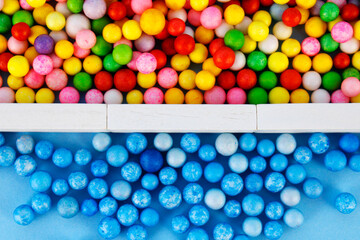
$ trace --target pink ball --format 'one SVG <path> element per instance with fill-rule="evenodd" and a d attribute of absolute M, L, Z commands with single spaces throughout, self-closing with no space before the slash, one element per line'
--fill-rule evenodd
<path fill-rule="evenodd" d="M 7 87 L 3 87 L 1 88 L 0 89 L 0 103 L 14 103 L 15 101 L 15 94 L 13 90 L 11 88 Z"/>
<path fill-rule="evenodd" d="M 312 37 L 307 37 L 309 38 L 304 39 L 301 45 L 302 51 L 305 54 L 309 56 L 314 56 L 320 52 L 321 47 L 320 43 L 317 39 Z"/>
<path fill-rule="evenodd" d="M 103 103 L 104 99 L 102 92 L 96 89 L 91 89 L 86 93 L 85 98 L 86 103 L 93 104 L 99 104 Z"/>
<path fill-rule="evenodd" d="M 154 72 L 157 66 L 157 61 L 154 55 L 150 53 L 144 53 L 140 55 L 136 61 L 136 66 L 139 72 L 143 73 L 144 74 L 148 74 Z"/>
<path fill-rule="evenodd" d="M 182 8 L 178 10 L 173 10 L 171 9 L 168 11 L 167 18 L 169 20 L 176 18 L 178 18 L 184 21 L 185 22 L 187 22 L 187 13 L 185 9 L 183 8 Z"/>
<path fill-rule="evenodd" d="M 91 19 L 98 19 L 103 17 L 104 16 L 105 16 L 107 8 L 105 0 L 85 0 L 84 4 L 83 5 L 83 11 L 86 16 Z"/>
<path fill-rule="evenodd" d="M 104 95 L 104 100 L 105 104 L 121 104 L 123 101 L 123 96 L 121 92 L 119 90 L 115 89 L 111 89 L 107 91 L 106 92 Z"/>
<path fill-rule="evenodd" d="M 161 69 L 158 74 L 158 82 L 160 86 L 167 89 L 175 87 L 178 81 L 178 76 L 177 72 L 173 69 L 168 67 L 164 67 L 166 68 Z"/>
<path fill-rule="evenodd" d="M 245 104 L 247 99 L 247 97 L 245 91 L 243 89 L 235 87 L 235 88 L 230 89 L 227 94 L 227 102 L 230 104 Z"/>
<path fill-rule="evenodd" d="M 59 99 L 61 103 L 78 103 L 80 99 L 80 95 L 78 91 L 75 88 L 71 87 L 65 87 L 65 88 L 61 90 L 59 95 Z"/>
<path fill-rule="evenodd" d="M 342 43 L 346 42 L 352 38 L 353 36 L 353 27 L 348 22 L 342 21 L 337 23 L 333 26 L 333 27 L 331 31 L 331 35 L 333 39 L 337 42 Z"/>
<path fill-rule="evenodd" d="M 26 41 L 20 41 L 14 38 L 15 37 L 10 37 L 8 40 L 8 49 L 11 53 L 16 54 L 24 54 L 28 47 L 28 42 Z"/>
<path fill-rule="evenodd" d="M 80 48 L 76 42 L 73 44 L 74 48 L 74 56 L 80 59 L 83 59 L 90 55 L 91 51 L 90 49 L 84 49 Z"/>
<path fill-rule="evenodd" d="M 360 82 L 357 78 L 353 77 L 349 77 L 344 80 L 343 81 L 341 85 L 341 90 L 345 96 L 350 97 L 354 97 L 360 94 Z"/>
<path fill-rule="evenodd" d="M 28 10 L 30 11 L 34 9 L 34 8 L 29 5 L 26 0 L 21 0 L 19 1 L 21 8 L 23 8 L 24 10 Z M 0 7 L 0 11 L 1 9 L 3 7 Z"/>
<path fill-rule="evenodd" d="M 326 2 L 331 2 L 336 4 L 340 9 L 347 4 L 346 0 L 329 0 Z"/>
<path fill-rule="evenodd" d="M 83 49 L 90 49 L 95 46 L 96 42 L 96 36 L 94 32 L 90 30 L 86 29 L 83 29 L 76 34 L 76 42 L 79 47 Z"/>
<path fill-rule="evenodd" d="M 68 77 L 66 73 L 61 69 L 54 69 L 52 72 L 47 75 L 46 76 L 45 81 L 47 85 L 51 90 L 55 91 L 59 91 L 66 87 L 68 82 Z"/>
<path fill-rule="evenodd" d="M 140 22 L 140 20 L 141 16 L 137 14 L 133 16 L 132 20 L 136 20 L 134 21 Z"/>
<path fill-rule="evenodd" d="M 224 89 L 218 86 L 214 86 L 211 90 L 205 91 L 204 95 L 204 99 L 206 104 L 224 104 L 226 100 L 226 94 Z"/>
<path fill-rule="evenodd" d="M 39 55 L 34 59 L 33 64 L 33 68 L 35 71 L 36 72 L 42 75 L 46 75 L 50 73 L 53 69 L 53 63 L 52 58 L 46 55 Z"/>
<path fill-rule="evenodd" d="M 24 78 L 24 83 L 29 87 L 33 89 L 37 89 L 43 86 L 45 79 L 44 75 L 41 75 L 34 71 L 34 69 L 31 69 L 26 75 Z"/>
<path fill-rule="evenodd" d="M 132 41 L 129 40 L 123 37 L 124 38 L 122 38 L 118 41 L 115 43 L 114 44 L 114 48 L 119 45 L 121 44 L 125 44 L 129 46 L 131 49 L 133 46 Z"/>
<path fill-rule="evenodd" d="M 343 94 L 342 90 L 339 89 L 339 90 L 334 91 L 331 96 L 331 102 L 334 103 L 348 103 L 350 102 L 350 98 L 346 96 Z"/>
<path fill-rule="evenodd" d="M 0 9 L 1 11 L 4 6 L 4 0 L 0 0 Z M 26 1 L 27 0 L 25 0 L 25 1 Z"/>
<path fill-rule="evenodd" d="M 134 71 L 138 71 L 136 64 L 136 62 L 139 57 L 142 53 L 138 51 L 134 51 L 133 54 L 132 59 L 127 65 L 128 68 Z"/>
<path fill-rule="evenodd" d="M 63 65 L 63 61 L 65 61 L 59 57 L 54 53 L 53 53 L 48 56 L 52 59 L 53 63 L 53 67 L 55 68 L 59 68 Z"/>
<path fill-rule="evenodd" d="M 155 46 L 155 40 L 153 36 L 148 35 L 144 33 L 143 33 L 139 39 L 135 40 L 134 44 L 136 49 L 141 52 L 148 52 L 152 50 Z"/>
<path fill-rule="evenodd" d="M 144 11 L 150 8 L 152 8 L 152 0 L 131 0 L 131 9 L 135 12 L 133 13 L 139 14 L 141 15 Z"/>
<path fill-rule="evenodd" d="M 200 20 L 202 11 L 201 13 L 201 11 L 197 11 L 193 9 L 191 9 L 188 14 L 188 20 L 191 25 L 197 27 L 201 25 L 201 21 Z"/>
<path fill-rule="evenodd" d="M 144 102 L 147 104 L 162 104 L 164 99 L 164 95 L 162 91 L 158 88 L 157 87 L 153 87 L 151 88 L 146 90 L 144 94 Z"/>
<path fill-rule="evenodd" d="M 221 25 L 222 21 L 222 16 L 221 12 L 218 8 L 211 6 L 212 7 L 208 7 L 202 11 L 200 18 L 200 23 L 201 21 L 202 26 L 208 29 L 215 29 Z"/>

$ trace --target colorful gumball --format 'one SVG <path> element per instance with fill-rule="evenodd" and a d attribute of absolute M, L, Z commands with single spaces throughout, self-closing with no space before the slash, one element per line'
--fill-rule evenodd
<path fill-rule="evenodd" d="M 174 47 L 177 53 L 184 55 L 189 55 L 195 48 L 195 42 L 194 38 L 186 34 L 182 34 L 175 39 L 174 43 Z"/>
<path fill-rule="evenodd" d="M 113 85 L 113 79 L 112 75 L 108 72 L 105 71 L 101 71 L 97 73 L 94 78 L 94 84 L 97 89 L 101 91 L 106 91 L 110 90 Z"/>
<path fill-rule="evenodd" d="M 182 34 L 185 30 L 185 22 L 182 20 L 178 18 L 173 18 L 175 19 L 171 19 L 167 24 L 167 30 L 170 35 L 174 36 L 178 36 Z"/>
<path fill-rule="evenodd" d="M 257 78 L 256 74 L 253 70 L 249 69 L 244 69 L 240 71 L 239 71 L 237 75 L 237 83 L 239 87 L 245 90 L 247 90 L 251 89 L 255 86 L 257 82 Z"/>
<path fill-rule="evenodd" d="M 300 74 L 296 70 L 290 69 L 289 69 L 285 71 L 280 75 L 280 82 L 282 86 L 288 90 L 294 90 L 300 87 L 302 82 L 302 78 Z"/>
<path fill-rule="evenodd" d="M 136 77 L 133 71 L 132 71 L 128 69 L 120 69 L 114 76 L 114 84 L 117 89 L 122 92 L 128 92 L 135 88 L 136 84 Z"/>
<path fill-rule="evenodd" d="M 300 11 L 296 8 L 289 8 L 285 10 L 282 16 L 282 20 L 284 24 L 290 27 L 294 27 L 298 25 L 300 25 L 299 24 L 301 20 L 301 15 Z"/>
<path fill-rule="evenodd" d="M 213 57 L 215 65 L 220 68 L 223 69 L 228 69 L 234 64 L 235 60 L 235 54 L 233 50 L 231 48 L 227 47 L 222 47 L 218 50 L 217 50 Z"/>
<path fill-rule="evenodd" d="M 19 41 L 23 41 L 27 40 L 31 33 L 31 29 L 30 29 L 29 25 L 23 22 L 19 22 L 12 26 L 11 31 L 12 36 Z"/>
<path fill-rule="evenodd" d="M 360 94 L 360 83 L 359 79 L 358 79 L 354 77 L 351 77 L 344 79 L 341 85 L 341 90 L 343 94 L 347 97 L 354 97 Z"/>

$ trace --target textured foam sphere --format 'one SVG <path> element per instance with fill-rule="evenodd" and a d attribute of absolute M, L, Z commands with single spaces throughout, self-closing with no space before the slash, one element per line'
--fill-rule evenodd
<path fill-rule="evenodd" d="M 225 195 L 220 189 L 212 188 L 206 192 L 204 200 L 205 204 L 211 209 L 215 210 L 219 210 L 220 209 L 225 205 L 226 199 Z"/>
<path fill-rule="evenodd" d="M 243 223 L 242 228 L 245 234 L 249 236 L 250 237 L 256 237 L 260 235 L 262 231 L 262 224 L 260 220 L 258 218 L 254 217 L 249 217 L 245 219 Z"/>
<path fill-rule="evenodd" d="M 300 227 L 303 223 L 304 222 L 304 218 L 303 214 L 300 210 L 293 208 L 291 208 L 287 210 L 284 215 L 284 221 L 287 226 L 291 228 L 296 228 Z"/>
<path fill-rule="evenodd" d="M 301 199 L 299 190 L 297 188 L 290 186 L 285 188 L 284 188 L 281 193 L 280 196 L 281 201 L 286 205 L 290 207 L 296 206 L 300 201 Z"/>
<path fill-rule="evenodd" d="M 220 154 L 224 156 L 230 156 L 234 154 L 237 151 L 238 147 L 238 141 L 236 137 L 232 134 L 228 133 L 224 133 L 224 134 L 219 135 L 216 140 L 215 145 L 216 149 L 219 153 Z"/>
<path fill-rule="evenodd" d="M 288 155 L 294 152 L 295 149 L 297 144 L 296 145 L 296 140 L 293 135 L 289 134 L 282 134 L 277 138 L 276 143 L 276 147 L 279 152 L 285 155 Z"/>

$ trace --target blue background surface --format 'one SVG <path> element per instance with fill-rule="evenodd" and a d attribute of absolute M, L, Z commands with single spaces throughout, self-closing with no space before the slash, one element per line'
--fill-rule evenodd
<path fill-rule="evenodd" d="M 296 207 L 303 212 L 305 219 L 304 225 L 297 229 L 290 229 L 284 225 L 284 236 L 280 239 L 295 240 L 317 240 L 321 239 L 334 240 L 354 240 L 360 238 L 360 211 L 359 206 L 351 215 L 343 215 L 334 208 L 334 201 L 337 194 L 344 191 L 352 193 L 360 203 L 360 173 L 354 172 L 348 168 L 338 173 L 329 172 L 323 165 L 323 155 L 313 157 L 313 161 L 305 166 L 309 177 L 316 177 L 320 179 L 325 187 L 321 199 L 309 200 L 303 193 L 301 203 Z M 97 225 L 102 217 L 99 213 L 92 217 L 86 217 L 80 213 L 72 219 L 64 219 L 57 214 L 55 206 L 59 198 L 51 194 L 53 205 L 52 210 L 45 215 L 36 217 L 34 221 L 28 226 L 19 226 L 13 221 L 12 212 L 19 205 L 28 203 L 35 192 L 30 189 L 29 178 L 17 176 L 12 166 L 7 168 L 0 168 L 0 239 L 15 240 L 41 240 L 45 239 L 60 240 L 80 240 L 101 239 L 97 232 Z M 87 147 L 93 152 L 93 159 L 105 159 L 105 153 L 96 153 L 91 146 L 91 139 L 94 134 L 86 133 L 30 133 L 36 141 L 43 139 L 51 140 L 56 147 L 67 147 L 74 153 L 78 148 Z M 160 214 L 160 224 L 156 227 L 148 229 L 149 239 L 154 240 L 186 239 L 186 234 L 180 235 L 172 233 L 170 229 L 171 217 L 182 213 L 186 215 L 188 210 L 191 206 L 184 204 L 172 212 L 159 207 L 157 195 L 161 186 L 151 193 L 153 197 L 151 207 L 156 208 Z M 53 178 L 66 178 L 72 171 L 81 170 L 86 172 L 91 179 L 89 166 L 83 167 L 72 164 L 70 168 L 60 169 L 54 166 L 51 160 L 41 160 L 37 159 L 38 169 L 50 172 Z M 230 220 L 226 217 L 222 210 L 218 211 L 210 211 L 211 215 L 210 220 L 204 227 L 209 233 L 212 240 L 212 227 L 219 222 L 229 222 L 237 235 L 242 233 L 241 226 L 246 214 L 242 213 L 238 218 Z M 106 178 L 109 185 L 116 180 L 121 179 L 120 168 L 110 167 L 110 173 Z M 14 146 L 16 138 L 22 135 L 21 133 L 4 133 L 7 145 Z M 68 195 L 75 196 L 80 202 L 88 197 L 87 190 L 77 191 L 71 190 Z M 264 189 L 259 194 L 264 197 L 266 203 L 275 199 L 279 200 L 279 194 L 271 194 Z M 217 134 L 200 134 L 202 142 L 214 144 Z M 125 144 L 126 134 L 111 134 L 114 144 Z M 338 142 L 339 134 L 329 134 L 331 141 L 330 149 L 338 148 Z M 309 134 L 295 134 L 299 146 L 305 145 Z M 210 184 L 202 178 L 200 182 L 205 191 L 210 188 L 216 187 L 220 188 L 220 183 Z M 258 139 L 266 138 L 275 140 L 278 134 L 256 134 Z M 224 165 L 225 171 L 229 171 L 226 157 L 219 157 L 215 159 Z M 178 168 L 179 179 L 175 184 L 182 189 L 185 183 Z M 180 134 L 172 134 L 174 141 L 174 147 L 179 147 Z M 227 199 L 236 199 L 240 201 L 248 193 L 244 189 L 237 197 Z M 155 134 L 147 134 L 150 147 L 154 147 L 152 143 Z M 125 239 L 126 228 L 122 227 L 122 234 L 116 239 Z M 138 161 L 138 156 L 130 155 L 129 161 Z M 196 154 L 189 154 L 188 159 L 198 159 Z M 138 182 L 134 184 L 133 190 L 140 187 Z M 266 219 L 263 213 L 260 217 L 265 224 Z M 244 179 L 248 171 L 241 175 Z M 248 158 L 256 154 L 249 153 Z M 266 239 L 263 235 L 258 239 Z M 290 163 L 295 161 L 290 157 Z M 202 166 L 207 165 L 201 162 Z M 302 188 L 301 184 L 297 187 Z"/>

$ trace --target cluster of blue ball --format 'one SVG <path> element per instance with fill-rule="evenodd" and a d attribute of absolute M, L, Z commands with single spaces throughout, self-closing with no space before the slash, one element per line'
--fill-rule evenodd
<path fill-rule="evenodd" d="M 290 134 L 280 134 L 275 142 L 265 139 L 258 141 L 255 134 L 243 134 L 239 139 L 229 133 L 219 134 L 214 144 L 201 144 L 198 134 L 185 134 L 181 137 L 180 146 L 175 148 L 172 136 L 165 133 L 157 134 L 153 140 L 154 149 L 149 147 L 149 138 L 139 133 L 130 134 L 126 139 L 125 146 L 112 144 L 112 140 L 109 134 L 99 133 L 92 138 L 92 146 L 97 151 L 106 153 L 106 160 L 93 160 L 91 151 L 83 148 L 73 153 L 65 148 L 55 148 L 51 142 L 43 140 L 36 143 L 30 135 L 21 136 L 16 142 L 16 150 L 6 145 L 4 136 L 0 133 L 0 167 L 8 167 L 13 165 L 17 175 L 25 177 L 30 175 L 30 186 L 36 192 L 29 205 L 24 204 L 15 209 L 13 215 L 14 221 L 21 225 L 29 225 L 37 214 L 46 214 L 52 206 L 51 194 L 61 197 L 57 204 L 57 211 L 64 218 L 74 217 L 79 211 L 86 216 L 93 216 L 98 212 L 105 217 L 98 224 L 98 232 L 105 239 L 117 238 L 124 227 L 128 228 L 126 237 L 130 240 L 151 239 L 145 227 L 154 227 L 160 222 L 160 216 L 157 210 L 151 207 L 155 197 L 150 193 L 162 185 L 157 198 L 161 206 L 169 210 L 177 208 L 184 202 L 191 207 L 186 214 L 173 217 L 171 221 L 172 230 L 176 233 L 187 233 L 187 240 L 208 240 L 210 233 L 215 240 L 244 240 L 248 237 L 257 237 L 262 233 L 269 239 L 279 239 L 284 231 L 280 220 L 293 229 L 303 225 L 304 217 L 301 211 L 296 208 L 301 199 L 299 184 L 302 184 L 303 194 L 312 199 L 320 198 L 324 187 L 317 178 L 307 176 L 305 165 L 312 161 L 314 154 L 323 156 L 325 167 L 331 171 L 340 171 L 348 165 L 354 171 L 360 172 L 360 155 L 354 153 L 359 149 L 359 138 L 353 134 L 345 134 L 339 139 L 339 150 L 329 150 L 330 144 L 328 136 L 322 133 L 312 134 L 308 140 L 308 146 L 298 146 L 295 137 Z M 80 166 L 90 165 L 92 177 L 80 171 L 72 172 L 67 179 L 53 179 L 48 172 L 38 170 L 34 155 L 41 160 L 51 159 L 55 166 L 62 168 L 69 167 L 73 161 Z M 212 233 L 205 231 L 203 227 L 210 219 L 210 210 L 221 210 L 229 218 L 237 218 L 243 212 L 247 216 L 242 224 L 242 235 L 236 235 L 231 225 L 225 222 L 216 224 Z M 356 208 L 356 200 L 351 193 L 341 193 L 335 200 L 335 207 L 340 213 L 349 214 Z M 84 200 L 80 205 L 75 197 L 67 196 L 70 190 L 80 191 L 86 189 L 90 198 Z M 120 168 L 121 178 L 109 185 L 105 178 L 112 168 Z M 259 194 L 264 187 L 269 193 L 280 193 L 280 201 L 267 201 Z M 198 181 L 202 178 L 215 186 L 205 191 Z M 219 154 L 228 159 L 228 173 L 223 164 L 216 160 Z M 188 183 L 181 189 L 176 184 L 180 175 Z M 268 220 L 264 225 L 258 216 L 264 212 Z M 133 190 L 133 183 L 140 181 L 142 188 Z M 241 200 L 239 195 L 244 190 L 248 191 Z M 131 203 L 123 202 L 130 199 Z M 195 152 L 198 158 L 194 157 Z"/>

